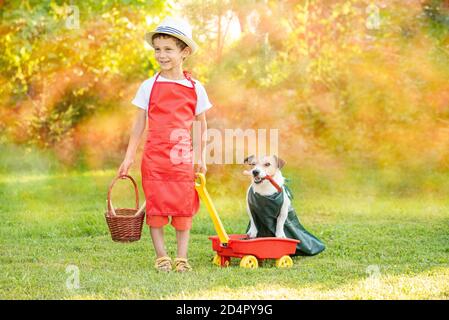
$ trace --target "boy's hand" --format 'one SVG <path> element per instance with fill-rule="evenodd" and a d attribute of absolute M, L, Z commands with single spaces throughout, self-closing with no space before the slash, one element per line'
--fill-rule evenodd
<path fill-rule="evenodd" d="M 207 166 L 205 164 L 199 163 L 201 164 L 196 164 L 195 167 L 195 172 L 197 173 L 201 173 L 205 175 L 207 171 Z"/>
<path fill-rule="evenodd" d="M 133 159 L 126 159 L 125 157 L 125 159 L 120 166 L 117 173 L 119 175 L 117 176 L 128 175 L 129 168 L 130 168 L 134 161 Z M 124 179 L 123 177 L 122 179 Z"/>

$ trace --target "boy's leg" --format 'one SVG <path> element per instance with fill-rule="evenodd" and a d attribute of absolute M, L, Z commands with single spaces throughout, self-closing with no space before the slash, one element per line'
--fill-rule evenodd
<path fill-rule="evenodd" d="M 162 227 L 158 228 L 150 227 L 150 231 L 153 244 L 156 252 L 157 258 L 163 257 L 167 256 L 164 243 L 164 228 Z"/>
<path fill-rule="evenodd" d="M 177 257 L 180 258 L 187 259 L 188 243 L 189 241 L 190 231 L 192 224 L 193 217 L 178 217 L 174 216 L 176 217 L 172 217 L 172 226 L 176 229 L 177 245 Z"/>
<path fill-rule="evenodd" d="M 188 230 L 176 230 L 177 244 L 177 257 L 187 259 L 188 243 L 189 241 L 190 229 Z"/>
<path fill-rule="evenodd" d="M 168 222 L 168 217 L 164 216 L 147 216 L 147 222 L 150 228 L 151 237 L 156 252 L 157 258 L 163 257 L 167 256 L 164 243 L 164 227 Z"/>
<path fill-rule="evenodd" d="M 187 260 L 188 242 L 189 242 L 190 231 L 192 224 L 192 217 L 172 217 L 172 226 L 176 229 L 177 245 L 177 257 L 174 262 L 175 270 L 178 272 L 187 272 L 193 270 Z"/>

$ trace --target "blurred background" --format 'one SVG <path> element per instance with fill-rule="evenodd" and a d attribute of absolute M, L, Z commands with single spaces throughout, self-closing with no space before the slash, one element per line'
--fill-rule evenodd
<path fill-rule="evenodd" d="M 323 188 L 359 190 L 361 185 L 380 193 L 393 193 L 398 196 L 425 193 L 445 196 L 449 188 L 449 0 L 388 0 L 266 1 L 244 0 L 214 1 L 92 1 L 46 1 L 18 0 L 0 2 L 0 174 L 32 172 L 48 174 L 57 172 L 117 169 L 124 157 L 136 108 L 131 103 L 139 85 L 158 70 L 152 50 L 144 41 L 144 34 L 168 15 L 180 15 L 188 18 L 194 28 L 194 36 L 200 47 L 199 53 L 188 59 L 185 68 L 204 84 L 214 106 L 208 113 L 208 128 L 279 129 L 279 155 L 287 161 L 286 172 Z M 241 167 L 232 165 L 209 165 L 209 175 L 224 182 L 241 175 Z M 139 175 L 141 144 L 133 170 Z"/>

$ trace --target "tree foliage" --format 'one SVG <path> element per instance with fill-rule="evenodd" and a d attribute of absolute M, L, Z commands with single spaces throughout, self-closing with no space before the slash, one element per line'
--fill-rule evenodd
<path fill-rule="evenodd" d="M 449 72 L 449 8 L 446 1 L 434 0 L 402 2 L 398 0 L 373 2 L 368 0 L 296 1 L 249 0 L 201 1 L 85 1 L 77 3 L 75 7 L 64 1 L 6 1 L 1 5 L 0 40 L 0 113 L 3 121 L 0 125 L 1 139 L 58 150 L 64 149 L 63 154 L 90 154 L 96 166 L 104 163 L 98 150 L 114 149 L 119 156 L 126 146 L 130 113 L 117 107 L 128 106 L 139 83 L 158 69 L 151 52 L 144 43 L 143 34 L 169 14 L 185 15 L 194 27 L 194 36 L 202 49 L 188 60 L 186 68 L 205 84 L 214 107 L 210 113 L 210 126 L 217 128 L 281 128 L 281 151 L 289 158 L 301 161 L 309 157 L 315 161 L 317 157 L 339 162 L 370 164 L 376 166 L 429 166 L 446 169 L 449 164 L 449 102 L 447 80 Z M 79 13 L 79 27 L 73 28 L 74 9 Z"/>

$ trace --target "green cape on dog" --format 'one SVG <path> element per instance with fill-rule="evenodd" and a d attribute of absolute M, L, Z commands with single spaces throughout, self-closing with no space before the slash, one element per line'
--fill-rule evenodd
<path fill-rule="evenodd" d="M 288 187 L 284 184 L 282 188 L 282 191 L 268 196 L 263 196 L 257 193 L 255 193 L 252 185 L 248 194 L 248 201 L 251 214 L 258 231 L 257 237 L 275 237 L 277 217 L 279 216 L 282 205 L 284 201 L 284 192 L 286 192 L 290 200 L 293 198 Z M 301 240 L 297 247 L 295 255 L 301 255 L 312 256 L 321 252 L 325 249 L 325 245 L 317 238 L 306 230 L 299 221 L 294 209 L 291 205 L 288 210 L 288 216 L 285 222 L 284 231 L 287 238 Z M 249 230 L 249 225 L 247 231 Z"/>

